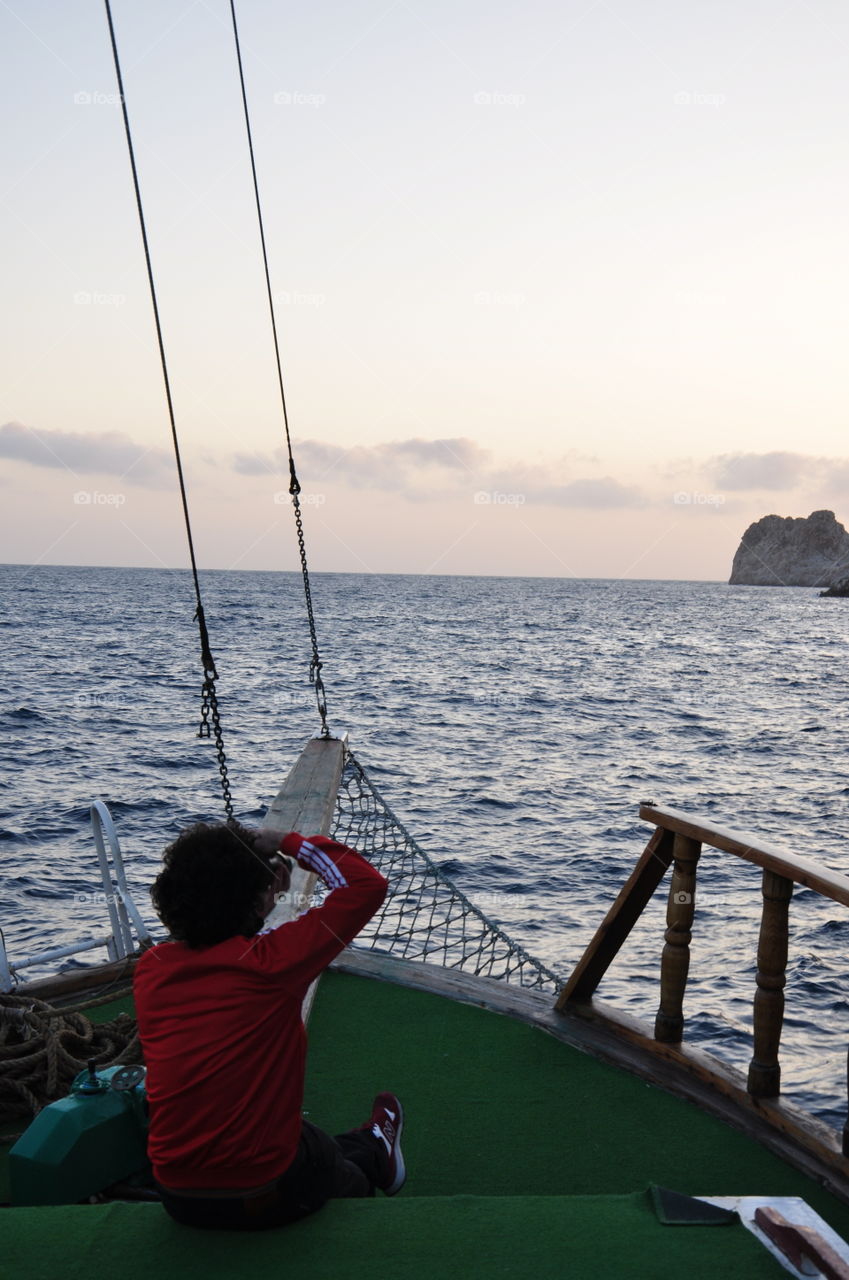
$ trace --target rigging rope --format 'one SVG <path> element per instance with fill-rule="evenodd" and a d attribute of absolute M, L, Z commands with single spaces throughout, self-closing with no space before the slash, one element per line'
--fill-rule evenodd
<path fill-rule="evenodd" d="M 252 135 L 235 7 L 235 0 L 230 0 L 230 6 L 251 168 L 270 316 L 289 467 L 290 481 L 289 493 L 292 497 L 312 651 L 309 672 L 309 678 L 315 690 L 322 729 L 322 737 L 331 737 L 327 722 L 326 692 L 321 674 L 322 664 L 319 652 L 306 551 L 301 507 L 299 497 L 301 491 L 296 472 L 289 426 L 276 319 Z"/>
<path fill-rule="evenodd" d="M 105 0 L 105 5 L 134 188 L 148 278 L 178 477 L 196 599 L 195 618 L 198 624 L 203 672 L 201 719 L 198 736 L 202 738 L 214 737 L 225 810 L 228 819 L 232 820 L 234 816 L 216 687 L 218 675 L 211 650 L 201 593 L 170 383 L 147 233 L 117 44 L 109 0 Z"/>

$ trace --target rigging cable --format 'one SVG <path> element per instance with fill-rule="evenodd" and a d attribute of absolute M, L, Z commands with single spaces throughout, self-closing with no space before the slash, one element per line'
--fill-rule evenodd
<path fill-rule="evenodd" d="M 109 0 L 105 0 L 105 5 L 131 168 L 154 316 L 156 332 L 163 377 L 190 557 L 196 601 L 195 618 L 198 624 L 204 679 L 202 689 L 201 719 L 198 736 L 202 738 L 214 737 L 225 810 L 228 820 L 233 820 L 234 814 L 216 688 L 217 672 L 211 649 L 201 594 L 170 383 L 137 170 L 115 33 Z"/>
<path fill-rule="evenodd" d="M 326 692 L 321 674 L 322 664 L 319 652 L 306 550 L 301 507 L 299 498 L 301 487 L 297 477 L 290 433 L 275 312 L 251 128 L 238 29 L 235 10 L 235 0 L 230 0 L 230 6 L 253 183 L 273 339 L 289 466 L 290 482 L 289 490 L 293 505 L 312 650 L 309 672 L 309 678 L 315 690 L 322 729 L 322 738 L 331 737 L 327 722 Z"/>

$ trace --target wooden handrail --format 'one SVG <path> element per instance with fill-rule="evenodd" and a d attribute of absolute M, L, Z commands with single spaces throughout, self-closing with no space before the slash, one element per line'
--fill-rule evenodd
<path fill-rule="evenodd" d="M 732 831 L 715 825 L 709 820 L 696 815 L 688 815 L 678 810 L 643 803 L 638 814 L 646 821 L 669 831 L 683 835 L 707 845 L 736 855 L 778 875 L 810 888 L 836 902 L 849 907 L 849 877 L 829 870 L 806 858 L 790 853 L 767 843 L 748 833 Z"/>
<path fill-rule="evenodd" d="M 590 1001 L 597 987 L 671 863 L 673 868 L 667 908 L 667 926 L 661 962 L 661 999 L 654 1029 L 654 1043 L 679 1045 L 683 1037 L 683 1002 L 689 966 L 689 946 L 694 916 L 697 866 L 703 844 L 734 855 L 763 868 L 761 926 L 757 952 L 757 974 L 753 1008 L 754 1049 L 746 1087 L 752 1099 L 778 1098 L 780 1091 L 780 1068 L 778 1055 L 784 1012 L 784 990 L 788 948 L 788 911 L 794 884 L 806 886 L 837 903 L 849 907 L 849 877 L 764 842 L 751 835 L 722 828 L 705 818 L 646 802 L 640 805 L 639 816 L 656 827 L 635 869 L 600 926 L 559 995 L 555 1008 L 561 1012 Z M 843 1153 L 849 1157 L 849 1119 L 843 1131 Z"/>

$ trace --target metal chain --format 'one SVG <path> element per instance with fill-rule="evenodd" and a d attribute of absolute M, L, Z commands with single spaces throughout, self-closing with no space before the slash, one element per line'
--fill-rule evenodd
<path fill-rule="evenodd" d="M 292 498 L 301 565 L 312 650 L 309 672 L 310 681 L 314 686 L 321 723 L 321 736 L 328 739 L 331 735 L 327 722 L 326 692 L 321 674 L 322 664 L 320 657 L 313 608 L 300 503 L 299 499 L 300 485 L 295 471 L 294 462 L 290 454 L 290 494 Z"/>
<path fill-rule="evenodd" d="M 229 821 L 234 820 L 234 813 L 219 710 L 216 689 L 217 670 L 209 647 L 205 619 L 202 607 L 199 603 L 196 615 L 202 640 L 202 658 L 204 670 L 204 680 L 201 693 L 201 718 L 198 734 L 199 739 L 214 737 L 225 811 Z M 210 715 L 212 720 L 212 731 L 209 723 Z"/>
<path fill-rule="evenodd" d="M 259 190 L 240 44 L 235 9 L 235 0 L 230 0 L 231 13 L 253 183 L 277 371 L 290 474 L 290 493 L 293 505 L 312 650 L 309 671 L 309 678 L 315 689 L 321 724 L 321 737 L 330 738 L 330 731 L 327 724 L 326 692 L 321 675 L 322 664 L 319 653 L 306 552 L 302 515 L 299 498 L 300 486 L 295 469 L 284 386 L 275 311 Z"/>

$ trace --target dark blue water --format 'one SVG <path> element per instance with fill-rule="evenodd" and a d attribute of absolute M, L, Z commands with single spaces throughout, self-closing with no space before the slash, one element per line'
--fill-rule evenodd
<path fill-rule="evenodd" d="M 847 872 L 849 602 L 820 600 L 815 592 L 700 583 L 345 575 L 319 574 L 313 582 L 333 731 L 349 731 L 354 749 L 406 825 L 506 929 L 560 973 L 568 973 L 633 866 L 650 832 L 636 817 L 641 798 L 696 811 Z M 6 640 L 0 685 L 3 791 L 0 812 L 0 919 L 12 959 L 103 926 L 88 819 L 89 802 L 102 796 L 116 816 L 134 886 L 145 892 L 164 844 L 185 822 L 221 814 L 213 748 L 196 737 L 200 681 L 190 582 L 186 572 L 0 566 L 0 631 Z M 255 822 L 318 721 L 307 673 L 309 652 L 300 579 L 291 573 L 210 572 L 203 579 L 237 812 Z M 802 889 L 793 900 L 783 1061 L 785 1090 L 837 1123 L 845 1113 L 849 912 Z M 745 1068 L 748 1058 L 760 899 L 758 870 L 707 850 L 702 859 L 687 1001 L 688 1034 Z M 600 995 L 644 1018 L 655 1012 L 665 906 L 663 894 L 648 910 L 601 989 Z"/>

